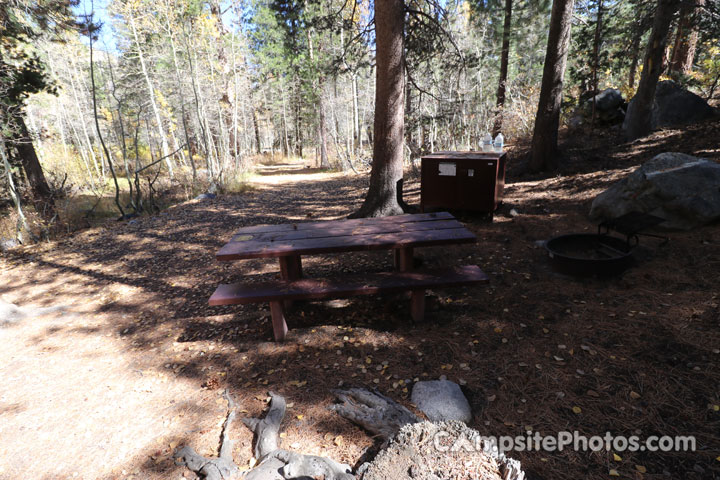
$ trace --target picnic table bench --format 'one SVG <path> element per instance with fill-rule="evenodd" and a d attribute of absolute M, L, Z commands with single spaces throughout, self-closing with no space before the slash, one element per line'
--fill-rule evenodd
<path fill-rule="evenodd" d="M 215 255 L 220 262 L 256 258 L 279 258 L 281 279 L 258 283 L 221 284 L 210 298 L 209 305 L 224 305 L 269 302 L 275 340 L 282 341 L 288 330 L 283 306 L 293 300 L 335 298 L 408 291 L 412 292 L 411 312 L 415 321 L 423 320 L 425 289 L 457 286 L 488 282 L 488 277 L 475 265 L 458 266 L 433 270 L 413 271 L 413 251 L 417 247 L 477 242 L 476 236 L 446 212 L 425 214 L 403 215 L 390 217 L 253 226 L 240 229 Z M 348 275 L 332 278 L 303 278 L 301 255 L 373 250 L 393 249 L 396 271 Z"/>

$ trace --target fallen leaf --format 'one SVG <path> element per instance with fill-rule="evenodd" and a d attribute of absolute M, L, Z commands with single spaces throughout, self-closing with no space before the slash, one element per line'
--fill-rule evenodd
<path fill-rule="evenodd" d="M 631 391 L 630 393 L 630 397 L 634 399 L 638 399 L 641 398 L 641 395 L 638 393 L 634 391 Z"/>
<path fill-rule="evenodd" d="M 295 417 L 299 420 L 302 420 L 304 417 L 304 415 L 300 414 Z"/>
<path fill-rule="evenodd" d="M 636 470 L 641 473 L 646 473 L 647 471 L 646 467 L 642 465 L 635 465 Z"/>
<path fill-rule="evenodd" d="M 615 453 L 613 453 L 613 460 L 617 462 L 623 461 L 622 460 L 622 458 L 618 455 Z"/>
<path fill-rule="evenodd" d="M 609 471 L 609 475 L 612 476 L 619 476 L 619 473 L 614 469 L 610 469 Z"/>
<path fill-rule="evenodd" d="M 576 414 L 580 414 L 582 411 L 582 409 L 578 406 L 574 406 L 573 408 L 572 406 L 572 411 Z"/>

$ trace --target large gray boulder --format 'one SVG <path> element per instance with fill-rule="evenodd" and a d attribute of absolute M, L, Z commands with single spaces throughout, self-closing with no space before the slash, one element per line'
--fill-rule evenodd
<path fill-rule="evenodd" d="M 596 197 L 592 204 L 590 215 L 596 220 L 612 219 L 633 211 L 652 214 L 667 219 L 661 226 L 670 229 L 688 230 L 720 219 L 720 164 L 681 153 L 661 153 Z"/>
<path fill-rule="evenodd" d="M 412 389 L 411 400 L 432 422 L 456 420 L 467 423 L 472 420 L 472 414 L 471 409 L 467 400 L 459 386 L 455 383 L 444 379 L 431 381 L 421 381 L 416 383 Z"/>
<path fill-rule="evenodd" d="M 712 118 L 717 114 L 715 109 L 699 96 L 685 89 L 677 83 L 670 80 L 657 83 L 655 95 L 651 112 L 651 127 L 654 129 L 667 126 L 679 126 L 698 122 Z M 628 114 L 625 119 L 625 126 L 631 120 L 632 109 L 628 107 Z M 634 98 L 630 103 L 634 103 Z"/>
<path fill-rule="evenodd" d="M 592 120 L 593 98 L 595 99 L 596 115 L 596 121 L 600 124 L 616 124 L 621 123 L 625 115 L 624 105 L 625 101 L 620 90 L 612 88 L 607 88 L 593 97 L 592 96 L 586 100 L 581 100 L 580 104 L 575 110 L 568 121 L 568 126 L 572 129 L 576 129 Z"/>
<path fill-rule="evenodd" d="M 621 107 L 624 102 L 620 89 L 608 88 L 595 96 L 596 110 L 603 112 L 609 112 L 617 110 L 618 107 Z M 592 105 L 592 98 L 587 102 Z"/>
<path fill-rule="evenodd" d="M 709 119 L 716 115 L 716 111 L 703 99 L 697 95 L 683 88 L 678 84 L 669 80 L 658 82 L 651 117 L 651 122 L 652 128 L 657 128 L 665 126 L 683 125 L 697 122 Z"/>

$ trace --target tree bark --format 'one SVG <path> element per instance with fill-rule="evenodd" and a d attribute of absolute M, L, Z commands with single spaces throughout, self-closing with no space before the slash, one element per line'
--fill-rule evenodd
<path fill-rule="evenodd" d="M 258 121 L 257 117 L 257 113 L 256 109 L 252 109 L 252 117 L 255 135 L 256 147 L 256 152 L 259 156 L 262 152 L 261 140 Z"/>
<path fill-rule="evenodd" d="M 16 238 L 20 244 L 24 243 L 23 229 L 26 232 L 35 240 L 34 236 L 25 216 L 22 205 L 21 197 L 16 187 L 12 172 L 12 168 L 6 154 L 6 146 L 2 137 L 0 137 L 0 155 L 7 179 L 10 196 L 17 209 L 18 221 L 16 229 Z"/>
<path fill-rule="evenodd" d="M 633 140 L 646 135 L 652 130 L 651 119 L 651 111 L 657 84 L 663 69 L 663 59 L 669 30 L 673 17 L 679 6 L 679 0 L 658 0 L 652 31 L 649 39 L 644 61 L 644 65 L 636 95 L 629 104 L 623 127 L 628 140 Z"/>
<path fill-rule="evenodd" d="M 562 99 L 563 82 L 570 40 L 571 21 L 573 10 L 574 0 L 554 0 L 552 8 L 548 41 L 543 73 L 540 95 L 533 136 L 531 157 L 529 167 L 531 171 L 553 170 L 558 167 L 557 152 L 557 146 L 559 121 Z"/>
<path fill-rule="evenodd" d="M 705 0 L 693 0 L 683 5 L 680 11 L 680 19 L 677 30 L 670 67 L 670 71 L 686 74 L 692 70 L 698 38 L 698 21 L 701 11 L 702 6 L 705 4 Z"/>
<path fill-rule="evenodd" d="M 17 156 L 21 164 L 32 193 L 34 206 L 38 214 L 45 220 L 49 221 L 54 218 L 56 211 L 53 197 L 53 193 L 47 182 L 38 157 L 35 150 L 21 111 L 10 120 L 15 126 L 11 141 L 17 152 Z"/>
<path fill-rule="evenodd" d="M 376 82 L 373 154 L 373 161 L 368 192 L 363 204 L 358 212 L 354 213 L 351 217 L 376 217 L 403 214 L 400 197 L 403 172 L 404 121 L 404 90 L 405 86 L 404 65 L 404 0 L 376 0 L 375 7 L 376 41 L 377 48 L 376 59 Z"/>
<path fill-rule="evenodd" d="M 331 167 L 328 156 L 327 143 L 326 109 L 325 105 L 322 88 L 319 89 L 318 96 L 318 135 L 320 154 L 320 164 L 321 168 L 326 169 L 332 168 Z"/>
<path fill-rule="evenodd" d="M 495 120 L 492 132 L 493 137 L 497 136 L 501 131 L 503 122 L 503 114 L 506 92 L 506 86 L 508 73 L 510 42 L 510 34 L 512 19 L 512 10 L 513 0 L 505 0 L 505 9 L 501 58 L 500 75 L 496 100 L 496 105 Z"/>
<path fill-rule="evenodd" d="M 307 37 L 310 61 L 313 66 L 314 73 L 313 88 L 317 95 L 317 111 L 318 115 L 317 134 L 317 138 L 320 161 L 320 167 L 324 169 L 331 168 L 328 156 L 327 147 L 327 136 L 326 115 L 324 97 L 323 93 L 324 89 L 324 76 L 316 74 L 318 69 L 314 52 L 312 37 L 312 29 L 307 29 Z M 320 54 L 322 54 L 322 48 L 319 48 Z"/>
<path fill-rule="evenodd" d="M 639 58 L 639 54 L 640 44 L 642 36 L 642 30 L 639 25 L 636 25 L 636 29 L 633 35 L 632 43 L 631 48 L 631 60 L 629 72 L 628 77 L 628 88 L 633 89 L 635 85 L 635 79 L 637 71 L 637 67 Z"/>
<path fill-rule="evenodd" d="M 603 7 L 602 0 L 598 0 L 597 9 L 597 13 L 593 46 L 592 86 L 594 94 L 593 95 L 591 123 L 591 128 L 594 129 L 596 120 L 596 100 L 599 93 L 598 77 L 599 61 L 599 53 L 601 38 Z"/>

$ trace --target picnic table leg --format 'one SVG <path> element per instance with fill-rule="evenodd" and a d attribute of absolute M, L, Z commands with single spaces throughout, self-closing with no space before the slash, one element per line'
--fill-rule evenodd
<path fill-rule="evenodd" d="M 394 249 L 394 258 L 395 268 L 401 272 L 405 272 L 413 270 L 413 247 L 403 247 Z"/>
<path fill-rule="evenodd" d="M 284 340 L 288 330 L 288 328 L 285 320 L 282 302 L 278 301 L 271 301 L 270 306 L 273 330 L 275 341 L 279 342 Z"/>
<path fill-rule="evenodd" d="M 414 321 L 418 323 L 424 321 L 425 309 L 425 290 L 413 290 L 411 300 L 411 314 Z"/>
<path fill-rule="evenodd" d="M 296 280 L 302 277 L 302 268 L 301 257 L 298 255 L 293 255 L 289 256 L 283 256 L 279 257 L 279 260 L 281 272 L 281 278 L 284 280 L 290 280 L 288 281 Z"/>
<path fill-rule="evenodd" d="M 279 257 L 281 276 L 282 280 L 289 281 L 296 280 L 302 278 L 302 268 L 301 257 L 298 255 L 292 255 L 290 256 L 283 256 Z M 292 307 L 293 301 L 289 300 L 284 302 L 285 308 L 288 309 Z"/>

